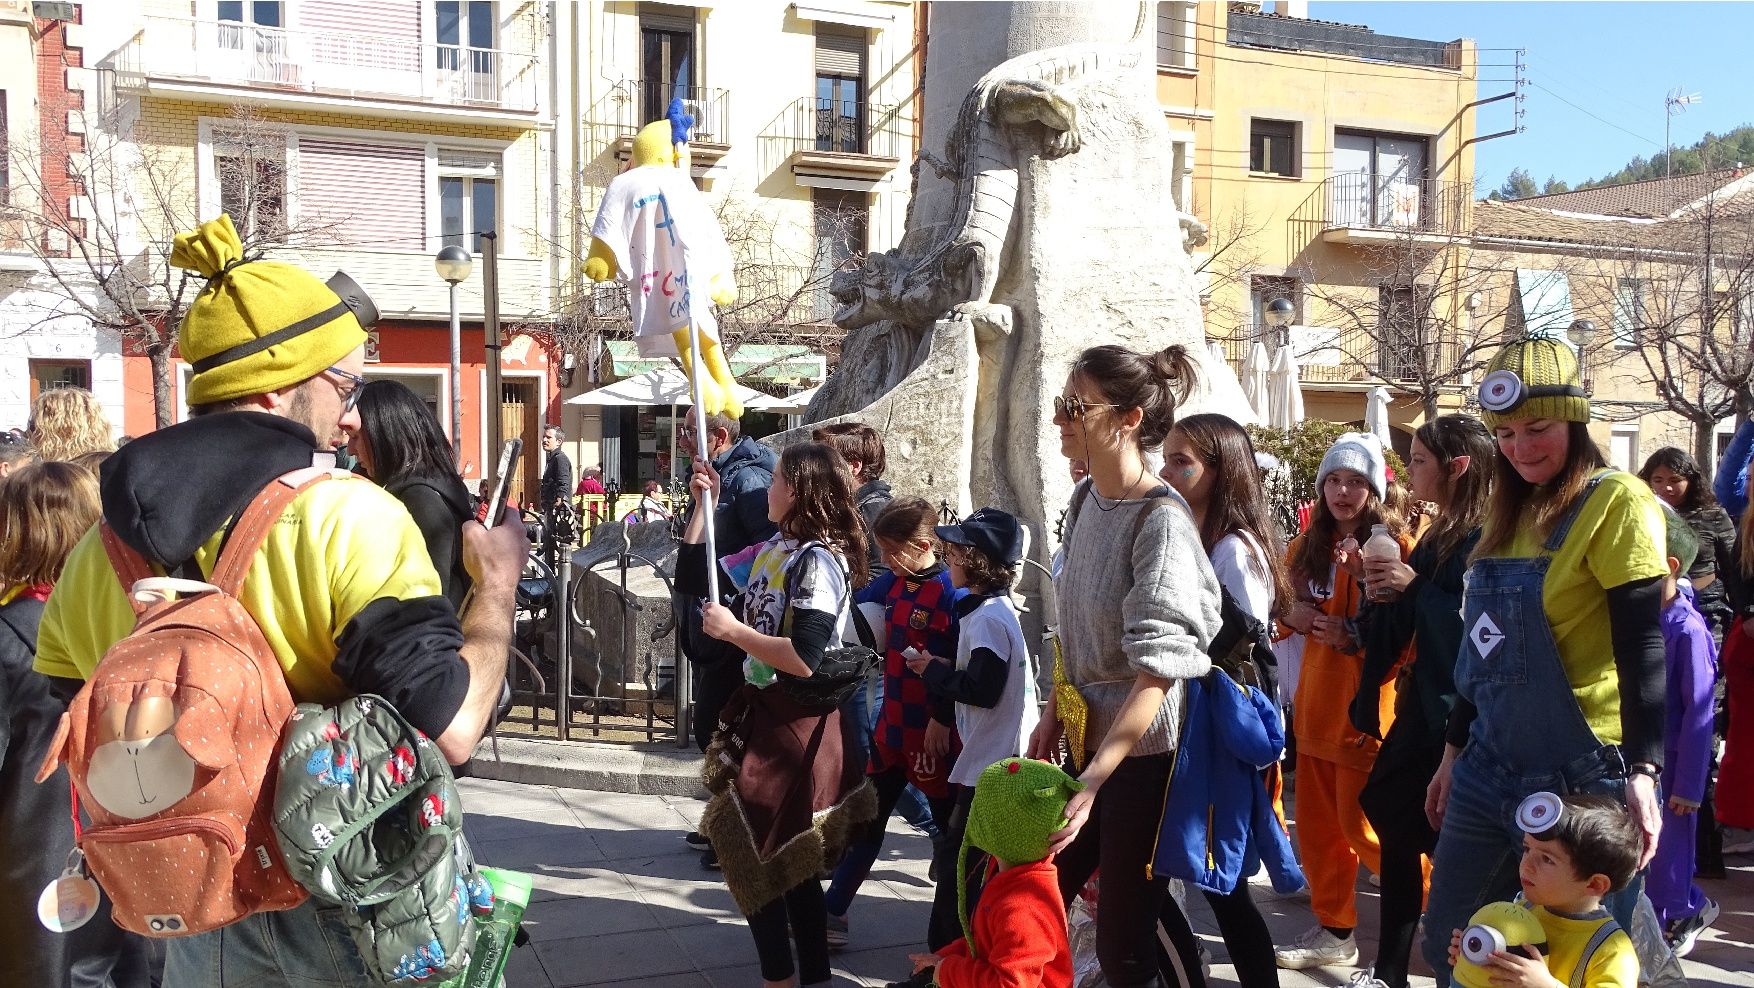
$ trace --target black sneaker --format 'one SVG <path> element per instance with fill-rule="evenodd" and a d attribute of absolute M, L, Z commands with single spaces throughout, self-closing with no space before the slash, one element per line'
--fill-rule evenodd
<path fill-rule="evenodd" d="M 699 849 L 704 849 L 710 847 L 710 842 L 706 836 L 698 831 L 689 831 L 683 838 L 686 843 L 690 846 Z"/>
<path fill-rule="evenodd" d="M 1706 929 L 1710 927 L 1720 914 L 1719 904 L 1714 900 L 1707 898 L 1699 911 L 1692 916 L 1678 920 L 1671 924 L 1666 934 L 1676 958 L 1684 958 L 1693 950 L 1699 938 Z"/>
<path fill-rule="evenodd" d="M 703 852 L 701 858 L 701 865 L 703 869 L 711 871 L 720 871 L 721 867 L 715 851 L 709 845 Z"/>

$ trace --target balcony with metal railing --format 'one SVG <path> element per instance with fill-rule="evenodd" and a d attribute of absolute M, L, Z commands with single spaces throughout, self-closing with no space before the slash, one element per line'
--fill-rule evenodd
<path fill-rule="evenodd" d="M 300 30 L 231 21 L 148 15 L 135 35 L 109 59 L 119 89 L 190 100 L 324 109 L 347 114 L 454 119 L 458 111 L 507 123 L 534 123 L 540 106 L 540 63 L 532 53 L 361 34 Z"/>
<path fill-rule="evenodd" d="M 1474 189 L 1471 183 L 1399 176 L 1384 177 L 1360 171 L 1331 175 L 1294 211 L 1289 221 L 1294 231 L 1332 243 L 1387 244 L 1401 240 L 1429 246 L 1467 234 Z"/>
<path fill-rule="evenodd" d="M 594 127 L 601 138 L 614 145 L 617 156 L 624 160 L 630 156 L 634 137 L 646 124 L 665 118 L 672 99 L 681 98 L 685 112 L 695 119 L 689 147 L 691 163 L 696 169 L 710 168 L 730 150 L 730 92 L 724 88 L 677 85 L 657 80 L 621 79 L 588 111 L 586 123 Z"/>
<path fill-rule="evenodd" d="M 811 96 L 799 99 L 778 116 L 761 137 L 768 151 L 785 160 L 803 185 L 812 177 L 877 183 L 899 165 L 904 152 L 910 151 L 908 129 L 898 106 Z"/>
<path fill-rule="evenodd" d="M 1413 343 L 1384 343 L 1393 335 L 1384 330 L 1368 331 L 1361 327 L 1342 328 L 1305 325 L 1291 325 L 1282 329 L 1271 327 L 1241 327 L 1235 335 L 1217 339 L 1233 369 L 1239 371 L 1256 341 L 1264 344 L 1270 357 L 1282 346 L 1288 343 L 1298 364 L 1300 380 L 1307 383 L 1328 384 L 1360 384 L 1417 380 L 1424 357 Z M 1454 354 L 1446 352 L 1439 359 L 1454 360 Z M 1454 351 L 1454 346 L 1444 345 L 1444 351 Z"/>

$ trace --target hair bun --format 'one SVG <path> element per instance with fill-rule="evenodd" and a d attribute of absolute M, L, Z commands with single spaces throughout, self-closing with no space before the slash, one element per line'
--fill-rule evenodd
<path fill-rule="evenodd" d="M 1152 371 L 1168 388 L 1178 404 L 1185 403 L 1192 389 L 1195 373 L 1193 361 L 1187 349 L 1180 344 L 1173 344 L 1147 358 Z"/>

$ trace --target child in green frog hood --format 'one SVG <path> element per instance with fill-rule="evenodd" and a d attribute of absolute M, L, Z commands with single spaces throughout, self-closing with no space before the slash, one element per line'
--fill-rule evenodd
<path fill-rule="evenodd" d="M 912 954 L 917 981 L 931 971 L 933 984 L 955 988 L 997 983 L 1002 972 L 1008 985 L 1071 988 L 1073 973 L 1065 905 L 1060 895 L 1057 872 L 1048 850 L 1050 836 L 1067 825 L 1064 810 L 1070 797 L 1085 786 L 1048 762 L 1010 757 L 985 768 L 977 781 L 958 866 L 959 915 L 965 936 L 934 953 Z M 970 846 L 976 846 L 990 854 L 995 872 L 988 879 L 971 918 L 966 903 L 966 857 Z"/>

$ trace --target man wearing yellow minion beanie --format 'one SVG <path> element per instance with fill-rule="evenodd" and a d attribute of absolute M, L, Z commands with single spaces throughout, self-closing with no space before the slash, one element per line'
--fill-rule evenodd
<path fill-rule="evenodd" d="M 915 977 L 901 985 L 938 985 L 944 988 L 970 988 L 998 984 L 1027 988 L 1071 988 L 1073 973 L 1065 902 L 1061 897 L 1058 874 L 1048 849 L 1052 835 L 1066 826 L 1065 807 L 1071 796 L 1085 785 L 1049 762 L 1009 757 L 985 768 L 977 779 L 957 868 L 959 912 L 965 936 L 934 953 L 909 955 L 915 966 Z M 989 853 L 994 867 L 971 917 L 967 903 L 968 859 L 971 846 Z"/>
<path fill-rule="evenodd" d="M 499 696 L 512 629 L 513 595 L 528 547 L 522 525 L 512 520 L 490 531 L 470 522 L 463 527 L 464 562 L 475 582 L 475 600 L 462 625 L 445 596 L 416 525 L 398 500 L 367 480 L 324 472 L 335 462 L 327 441 L 351 418 L 363 367 L 364 319 L 376 317 L 369 298 L 343 274 L 326 283 L 292 265 L 247 259 L 228 216 L 176 237 L 171 263 L 208 279 L 179 329 L 179 353 L 192 367 L 190 420 L 138 438 L 105 461 L 100 484 L 103 519 L 142 566 L 155 573 L 209 581 L 230 522 L 272 484 L 298 490 L 257 550 L 237 594 L 279 661 L 294 701 L 330 705 L 365 693 L 385 698 L 457 765 L 471 756 Z M 287 911 L 257 913 L 218 931 L 168 939 L 165 985 L 206 985 L 218 969 L 240 982 L 284 984 L 274 959 L 296 971 L 364 971 L 350 937 L 333 935 L 312 901 Z M 41 620 L 35 666 L 63 699 L 71 699 L 110 647 L 131 632 L 136 617 L 97 526 L 75 546 Z"/>
<path fill-rule="evenodd" d="M 1524 841 L 1520 827 L 1504 825 L 1541 780 L 1562 780 L 1576 791 L 1622 798 L 1653 849 L 1661 818 L 1654 781 L 1663 759 L 1666 673 L 1661 625 L 1662 581 L 1667 574 L 1666 527 L 1655 496 L 1642 480 L 1609 468 L 1587 430 L 1591 405 L 1571 346 L 1537 331 L 1506 344 L 1492 359 L 1478 387 L 1482 418 L 1497 440 L 1500 455 L 1492 471 L 1495 490 L 1469 570 L 1462 602 L 1464 641 L 1453 672 L 1458 694 L 1429 800 L 1443 819 L 1433 859 L 1422 953 L 1446 985 L 1449 934 L 1486 902 L 1511 898 L 1520 888 L 1516 865 Z M 1605 898 L 1604 905 L 1629 929 L 1637 894 Z"/>

